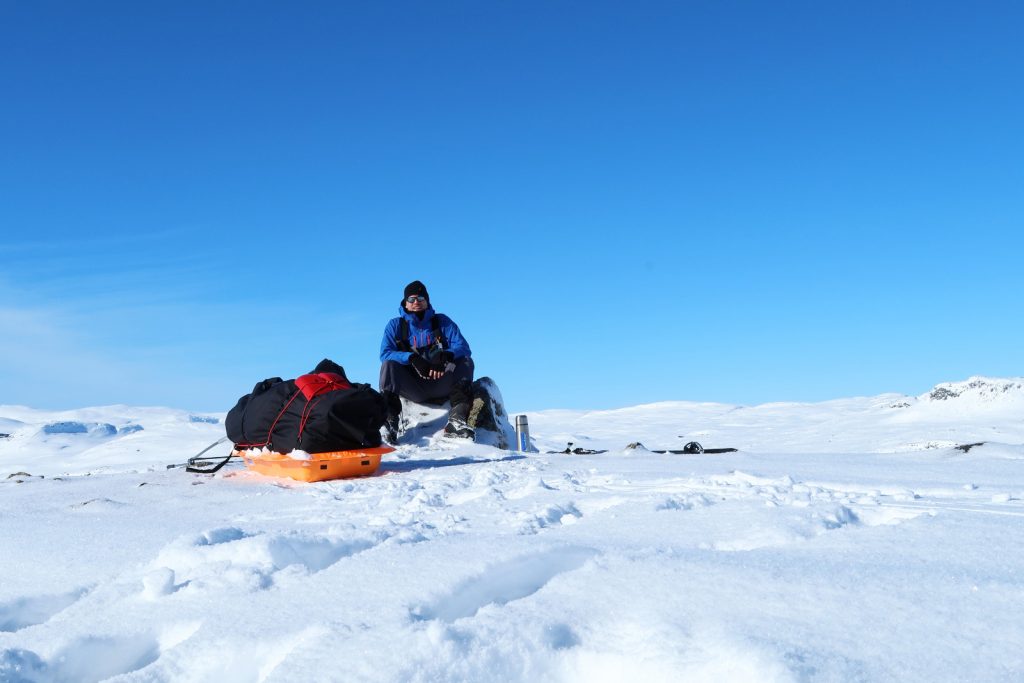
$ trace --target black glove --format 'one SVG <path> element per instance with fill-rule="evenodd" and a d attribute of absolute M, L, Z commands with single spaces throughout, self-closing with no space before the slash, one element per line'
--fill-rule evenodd
<path fill-rule="evenodd" d="M 442 374 L 455 369 L 455 358 L 453 353 L 447 350 L 439 352 L 431 366 L 431 370 Z"/>
<path fill-rule="evenodd" d="M 425 359 L 417 354 L 413 353 L 409 359 L 409 363 L 420 377 L 425 379 L 429 377 L 429 373 L 432 368 L 431 364 Z"/>

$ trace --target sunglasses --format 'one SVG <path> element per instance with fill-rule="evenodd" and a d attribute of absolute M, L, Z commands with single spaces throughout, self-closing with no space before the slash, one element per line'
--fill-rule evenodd
<path fill-rule="evenodd" d="M 407 297 L 405 301 L 410 304 L 419 302 L 421 303 L 426 301 L 426 298 L 423 296 L 412 295 Z"/>

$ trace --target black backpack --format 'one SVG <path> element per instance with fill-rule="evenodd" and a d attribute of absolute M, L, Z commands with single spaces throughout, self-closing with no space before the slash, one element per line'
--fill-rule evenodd
<path fill-rule="evenodd" d="M 349 383 L 341 367 L 326 359 L 313 372 L 296 380 L 286 380 L 276 377 L 260 381 L 249 395 L 242 396 L 225 418 L 226 433 L 238 450 L 265 447 L 278 453 L 289 453 L 295 449 L 316 453 L 381 446 L 380 429 L 386 418 L 387 410 L 385 398 L 367 384 Z M 321 383 L 323 390 L 316 393 L 300 387 L 304 379 L 315 376 L 337 378 Z"/>

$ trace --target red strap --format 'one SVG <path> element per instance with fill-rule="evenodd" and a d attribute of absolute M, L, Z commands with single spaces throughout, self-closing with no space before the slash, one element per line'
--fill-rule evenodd
<path fill-rule="evenodd" d="M 319 398 L 313 401 L 308 401 L 301 418 L 298 435 L 300 442 L 302 434 L 310 416 L 313 408 L 320 399 Z"/>

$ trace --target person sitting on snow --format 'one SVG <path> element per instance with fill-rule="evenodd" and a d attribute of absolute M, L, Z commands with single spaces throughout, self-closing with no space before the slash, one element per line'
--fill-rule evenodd
<path fill-rule="evenodd" d="M 434 312 L 425 285 L 417 279 L 405 287 L 400 316 L 392 319 L 386 325 L 380 351 L 381 366 L 379 387 L 388 404 L 388 413 L 384 428 L 384 439 L 393 446 L 397 441 L 401 411 L 400 396 L 416 403 L 442 403 L 450 400 L 449 420 L 443 432 L 447 436 L 473 439 L 474 431 L 467 422 L 472 400 L 471 392 L 474 370 L 470 347 L 457 326 L 448 316 Z"/>

